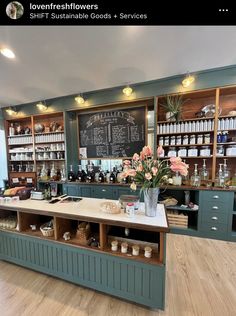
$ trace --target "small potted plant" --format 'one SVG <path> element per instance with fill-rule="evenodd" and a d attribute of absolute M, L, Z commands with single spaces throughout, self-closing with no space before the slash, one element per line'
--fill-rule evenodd
<path fill-rule="evenodd" d="M 176 121 L 180 120 L 181 116 L 182 108 L 183 104 L 188 100 L 183 100 L 183 95 L 172 95 L 174 96 L 167 95 L 165 99 L 165 102 L 162 104 L 160 105 L 163 106 L 165 108 L 166 112 L 166 120 L 171 121 Z"/>

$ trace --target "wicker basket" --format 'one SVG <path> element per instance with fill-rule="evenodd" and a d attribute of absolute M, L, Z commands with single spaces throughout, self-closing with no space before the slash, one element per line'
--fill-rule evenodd
<path fill-rule="evenodd" d="M 87 242 L 89 238 L 91 230 L 90 225 L 90 224 L 86 222 L 82 222 L 80 223 L 79 223 L 76 234 L 76 237 L 80 243 L 85 244 L 87 244 Z"/>
<path fill-rule="evenodd" d="M 53 237 L 54 235 L 54 228 L 49 228 L 49 223 L 50 222 L 46 223 L 40 226 L 40 231 L 42 232 L 43 236 L 48 237 Z"/>

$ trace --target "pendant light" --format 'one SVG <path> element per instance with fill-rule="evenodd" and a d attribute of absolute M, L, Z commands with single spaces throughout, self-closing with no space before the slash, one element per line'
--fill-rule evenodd
<path fill-rule="evenodd" d="M 40 102 L 36 104 L 37 108 L 41 111 L 46 111 L 48 107 L 44 101 L 44 103 L 40 101 Z"/>
<path fill-rule="evenodd" d="M 185 77 L 182 82 L 182 86 L 185 88 L 189 87 L 195 80 L 195 77 L 194 76 L 189 74 L 189 71 Z"/>
<path fill-rule="evenodd" d="M 13 116 L 17 115 L 18 112 L 15 107 L 10 107 L 6 109 L 6 112 L 9 114 L 7 115 Z"/>
<path fill-rule="evenodd" d="M 83 98 L 82 94 L 79 94 L 76 98 L 75 96 L 75 100 L 79 105 L 80 103 L 80 105 L 85 103 L 85 99 Z"/>
<path fill-rule="evenodd" d="M 123 90 L 123 92 L 127 97 L 131 96 L 132 92 L 133 92 L 133 90 L 130 86 L 126 86 Z"/>

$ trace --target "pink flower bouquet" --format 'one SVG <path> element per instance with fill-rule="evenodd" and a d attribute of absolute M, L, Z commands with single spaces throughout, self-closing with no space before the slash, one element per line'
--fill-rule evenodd
<path fill-rule="evenodd" d="M 159 187 L 159 186 L 168 184 L 171 176 L 171 172 L 179 172 L 182 176 L 186 176 L 188 173 L 188 165 L 183 162 L 180 157 L 173 157 L 166 159 L 160 159 L 163 153 L 163 149 L 160 145 L 157 150 L 157 157 L 155 160 L 152 150 L 149 146 L 145 146 L 139 154 L 135 153 L 133 156 L 132 161 L 126 160 L 123 162 L 124 166 L 122 177 L 125 178 L 129 176 L 134 179 L 131 185 L 131 190 L 136 190 L 136 186 L 137 184 L 142 186 L 142 189 L 155 188 Z"/>

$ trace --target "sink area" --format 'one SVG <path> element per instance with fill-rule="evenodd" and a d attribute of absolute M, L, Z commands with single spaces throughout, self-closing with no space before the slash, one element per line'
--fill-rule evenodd
<path fill-rule="evenodd" d="M 82 198 L 73 196 L 67 196 L 67 197 L 60 201 L 60 203 L 67 203 L 74 202 L 78 202 L 82 200 Z"/>

